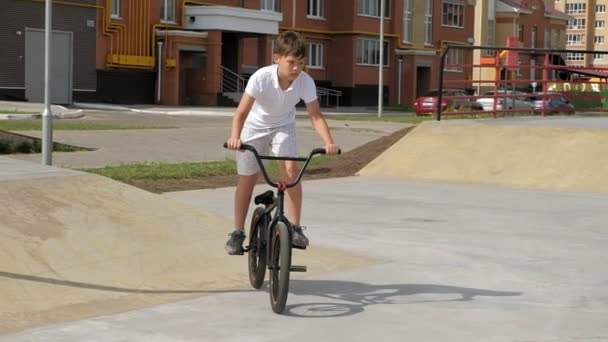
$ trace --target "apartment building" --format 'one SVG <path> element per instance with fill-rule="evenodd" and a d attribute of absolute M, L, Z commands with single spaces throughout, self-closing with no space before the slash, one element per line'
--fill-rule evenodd
<path fill-rule="evenodd" d="M 608 54 L 599 52 L 608 50 L 608 27 L 606 27 L 608 20 L 608 0 L 580 0 L 576 1 L 568 0 L 556 0 L 556 7 L 572 17 L 568 24 L 566 32 L 567 37 L 566 48 L 574 50 L 598 51 L 598 53 L 588 54 L 577 52 L 567 53 L 566 59 L 566 63 L 573 66 L 594 67 L 608 67 Z"/>
<path fill-rule="evenodd" d="M 57 103 L 68 103 L 72 101 L 94 101 L 116 103 L 159 103 L 169 105 L 214 105 L 228 102 L 225 95 L 241 89 L 248 76 L 260 67 L 272 63 L 272 41 L 282 30 L 295 30 L 304 34 L 308 42 L 308 70 L 319 86 L 341 92 L 339 105 L 367 106 L 376 104 L 378 93 L 378 71 L 383 64 L 384 104 L 411 104 L 413 100 L 438 84 L 440 50 L 447 44 L 470 44 L 474 42 L 475 0 L 385 0 L 385 12 L 381 13 L 379 0 L 354 0 L 344 1 L 310 0 L 63 0 L 54 4 L 53 34 L 58 36 L 53 60 L 55 79 L 65 82 L 55 87 L 70 95 L 63 99 L 53 99 Z M 10 53 L 0 53 L 0 95 L 34 101 L 35 87 L 39 91 L 42 62 L 29 58 L 41 55 L 40 30 L 44 28 L 44 2 L 32 0 L 0 0 L 3 10 L 0 14 L 1 38 Z M 460 64 L 470 64 L 473 57 L 463 52 L 454 52 L 449 55 L 445 79 L 471 80 L 471 69 Z M 379 43 L 380 16 L 383 16 L 385 40 Z M 328 99 L 330 105 L 336 102 L 336 97 Z M 24 39 L 25 35 L 39 40 Z M 384 59 L 379 58 L 382 47 Z"/>
<path fill-rule="evenodd" d="M 571 17 L 562 12 L 555 5 L 553 0 L 478 0 L 476 6 L 475 39 L 478 45 L 487 46 L 508 46 L 508 37 L 514 37 L 515 47 L 546 49 L 565 49 L 566 37 L 566 26 Z M 505 80 L 517 78 L 524 80 L 541 80 L 542 72 L 533 67 L 545 64 L 545 54 L 540 52 L 519 52 L 517 56 L 517 64 L 532 67 L 512 68 L 503 67 L 498 72 L 495 68 L 484 68 L 479 70 L 478 80 L 494 80 L 496 76 L 500 79 Z M 484 64 L 493 65 L 496 53 L 501 51 L 491 50 L 475 51 L 475 61 Z M 565 65 L 564 56 L 559 53 L 554 53 L 549 56 L 549 63 L 555 65 Z M 529 88 L 529 82 L 513 84 L 522 90 L 534 90 Z M 556 73 L 550 77 L 560 77 Z M 500 75 L 496 75 L 497 71 Z"/>

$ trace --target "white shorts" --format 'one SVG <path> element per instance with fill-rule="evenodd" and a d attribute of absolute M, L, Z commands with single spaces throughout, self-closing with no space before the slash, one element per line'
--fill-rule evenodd
<path fill-rule="evenodd" d="M 252 145 L 258 152 L 260 156 L 268 155 L 284 157 L 297 157 L 296 133 L 295 124 L 291 124 L 286 126 L 264 129 L 255 129 L 244 127 L 240 137 L 242 143 Z M 236 151 L 236 157 L 238 174 L 247 176 L 256 174 L 259 170 L 259 166 L 252 152 L 248 151 Z"/>

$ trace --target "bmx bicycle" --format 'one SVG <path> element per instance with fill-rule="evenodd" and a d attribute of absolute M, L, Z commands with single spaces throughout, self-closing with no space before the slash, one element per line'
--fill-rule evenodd
<path fill-rule="evenodd" d="M 271 307 L 275 313 L 282 313 L 286 304 L 289 288 L 290 272 L 306 272 L 306 266 L 291 265 L 292 248 L 307 249 L 304 247 L 292 245 L 293 227 L 284 214 L 284 201 L 285 191 L 299 183 L 307 167 L 313 156 L 326 153 L 324 148 L 313 149 L 307 157 L 291 157 L 261 156 L 253 146 L 241 143 L 241 150 L 248 150 L 254 154 L 266 182 L 272 187 L 277 189 L 276 197 L 273 190 L 269 190 L 255 197 L 254 202 L 256 206 L 251 218 L 248 245 L 244 247 L 242 252 L 248 252 L 248 263 L 249 279 L 253 288 L 260 289 L 265 279 L 266 267 L 269 271 L 269 290 Z M 272 181 L 269 176 L 262 160 L 288 160 L 304 162 L 294 182 L 290 183 Z M 228 147 L 225 142 L 224 147 Z"/>

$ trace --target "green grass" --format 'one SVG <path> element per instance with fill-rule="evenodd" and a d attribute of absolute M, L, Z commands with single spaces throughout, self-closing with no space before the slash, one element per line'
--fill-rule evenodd
<path fill-rule="evenodd" d="M 14 110 L 0 109 L 0 114 L 41 114 L 38 112 L 25 112 L 17 110 Z"/>
<path fill-rule="evenodd" d="M 139 179 L 180 179 L 211 176 L 236 174 L 236 163 L 232 160 L 225 161 L 194 163 L 173 163 L 151 162 L 127 164 L 97 168 L 82 169 L 81 171 L 88 172 L 108 177 L 116 180 L 123 181 Z"/>
<path fill-rule="evenodd" d="M 375 114 L 347 115 L 349 114 L 341 115 L 332 115 L 327 117 L 327 119 L 341 120 L 360 121 L 392 122 L 405 123 L 417 124 L 421 122 L 426 121 L 433 120 L 434 118 L 430 116 L 422 116 L 408 115 L 402 114 L 386 113 L 379 117 Z"/>
<path fill-rule="evenodd" d="M 145 129 L 159 129 L 174 128 L 176 127 L 154 126 L 132 125 L 124 125 L 104 124 L 80 121 L 53 120 L 53 130 L 122 130 Z M 17 131 L 40 130 L 42 129 L 41 120 L 0 120 L 0 130 L 11 131 Z"/>
<path fill-rule="evenodd" d="M 151 179 L 157 180 L 164 179 L 183 179 L 213 176 L 225 176 L 237 174 L 236 163 L 233 159 L 223 161 L 192 163 L 174 163 L 152 162 L 127 164 L 97 168 L 91 168 L 81 169 L 81 171 L 92 173 L 100 175 L 124 182 L 132 180 Z M 278 173 L 278 161 L 270 161 L 266 167 L 266 169 L 272 180 Z M 319 156 L 310 161 L 309 168 L 321 163 L 327 158 L 323 156 Z"/>

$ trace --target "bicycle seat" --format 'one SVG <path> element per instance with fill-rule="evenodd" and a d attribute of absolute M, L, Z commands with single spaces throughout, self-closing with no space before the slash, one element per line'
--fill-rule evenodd
<path fill-rule="evenodd" d="M 255 204 L 257 205 L 261 204 L 268 205 L 274 203 L 274 193 L 272 190 L 268 190 L 268 191 L 256 196 L 254 200 Z"/>

